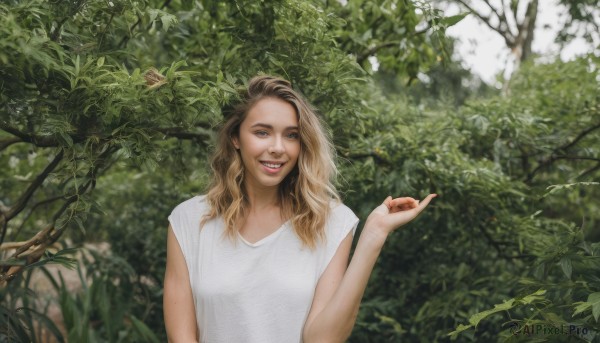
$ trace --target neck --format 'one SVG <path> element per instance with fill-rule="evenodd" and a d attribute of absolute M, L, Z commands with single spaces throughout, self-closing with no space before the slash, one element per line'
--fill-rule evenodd
<path fill-rule="evenodd" d="M 278 187 L 252 187 L 246 183 L 245 187 L 248 198 L 250 205 L 250 213 L 255 214 L 259 214 L 271 210 L 276 209 L 280 207 L 279 203 L 278 194 Z"/>

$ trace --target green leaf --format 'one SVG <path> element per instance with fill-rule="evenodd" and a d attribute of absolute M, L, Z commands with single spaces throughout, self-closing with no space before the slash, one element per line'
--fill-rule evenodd
<path fill-rule="evenodd" d="M 571 259 L 567 257 L 563 257 L 562 259 L 561 257 L 560 264 L 562 269 L 564 273 L 568 279 L 571 279 L 572 271 L 572 264 Z"/>
<path fill-rule="evenodd" d="M 62 132 L 59 132 L 60 137 L 64 140 L 62 141 L 68 145 L 66 146 L 72 147 L 73 145 L 73 141 L 71 137 L 67 133 L 60 131 Z"/>
<path fill-rule="evenodd" d="M 472 327 L 472 325 L 465 325 L 461 324 L 455 329 L 456 330 L 449 333 L 448 334 L 449 337 L 450 335 L 452 340 L 456 339 L 457 335 L 462 332 Z"/>
<path fill-rule="evenodd" d="M 158 343 L 160 341 L 159 340 L 153 332 L 149 329 L 147 325 L 138 319 L 134 316 L 130 316 L 133 325 L 135 330 L 146 340 L 144 341 L 149 341 L 154 343 Z"/>
<path fill-rule="evenodd" d="M 36 262 L 28 265 L 26 268 L 29 269 L 47 264 L 58 264 L 70 269 L 74 269 L 78 260 L 66 256 L 64 255 L 72 254 L 76 252 L 78 248 L 68 248 L 57 252 L 56 254 L 51 254 L 47 252 L 47 256 L 46 258 Z"/>
<path fill-rule="evenodd" d="M 573 304 L 578 304 L 575 308 L 573 315 L 574 316 L 585 311 L 591 307 L 591 304 L 587 302 L 577 302 Z"/>
<path fill-rule="evenodd" d="M 469 12 L 465 12 L 467 13 L 463 13 L 456 15 L 448 17 L 445 17 L 440 20 L 440 23 L 446 26 L 446 27 L 450 27 L 456 24 L 462 20 L 468 15 L 471 13 Z"/>
<path fill-rule="evenodd" d="M 508 300 L 501 304 L 498 304 L 494 305 L 494 308 L 489 310 L 483 311 L 474 315 L 469 318 L 469 323 L 473 326 L 477 326 L 480 321 L 485 318 L 492 314 L 499 312 L 504 311 L 511 309 L 514 305 L 515 300 L 514 298 Z"/>
<path fill-rule="evenodd" d="M 573 316 L 586 311 L 591 307 L 592 309 L 592 315 L 597 322 L 600 315 L 600 292 L 596 292 L 588 295 L 588 298 L 586 302 L 576 302 L 577 305 L 573 314 Z"/>
<path fill-rule="evenodd" d="M 530 304 L 535 301 L 544 299 L 543 295 L 547 292 L 545 291 L 547 290 L 541 289 L 533 293 L 528 295 L 519 300 L 520 303 L 525 304 Z"/>
<path fill-rule="evenodd" d="M 225 91 L 229 93 L 236 94 L 236 90 L 229 85 L 230 84 L 225 83 L 221 83 L 220 85 L 219 83 L 219 88 L 220 88 Z"/>
<path fill-rule="evenodd" d="M 155 21 L 160 11 L 161 10 L 155 9 L 148 9 L 149 19 L 150 23 L 151 22 Z"/>
<path fill-rule="evenodd" d="M 177 18 L 173 15 L 165 13 L 163 13 L 161 17 L 161 21 L 163 26 L 164 31 L 168 31 L 171 25 L 177 23 Z"/>
<path fill-rule="evenodd" d="M 597 323 L 600 316 L 600 292 L 595 292 L 597 293 L 593 293 L 588 296 L 588 303 L 591 303 L 592 309 L 592 314 Z"/>
<path fill-rule="evenodd" d="M 577 183 L 549 185 L 546 189 L 546 190 L 550 190 L 548 192 L 544 194 L 542 198 L 544 198 L 556 192 L 564 189 L 568 189 L 572 188 L 576 186 L 596 186 L 600 185 L 600 182 L 575 182 Z"/>
<path fill-rule="evenodd" d="M 182 0 L 182 9 L 186 10 L 188 11 L 193 9 L 194 7 L 194 1 L 192 0 Z"/>
<path fill-rule="evenodd" d="M 35 317 L 39 324 L 41 324 L 53 335 L 57 342 L 64 342 L 64 338 L 62 334 L 58 328 L 54 323 L 51 318 L 42 313 L 30 308 L 23 308 L 20 310 L 27 312 L 31 317 Z"/>

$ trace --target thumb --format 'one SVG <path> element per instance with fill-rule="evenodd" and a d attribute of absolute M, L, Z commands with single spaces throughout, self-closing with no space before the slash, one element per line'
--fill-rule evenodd
<path fill-rule="evenodd" d="M 389 214 L 389 207 L 388 205 L 392 199 L 391 196 L 388 196 L 381 204 L 374 209 L 372 213 L 376 213 L 380 215 L 385 215 Z"/>

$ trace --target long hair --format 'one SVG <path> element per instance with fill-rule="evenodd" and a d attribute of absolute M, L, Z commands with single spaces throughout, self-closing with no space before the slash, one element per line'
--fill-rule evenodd
<path fill-rule="evenodd" d="M 304 246 L 314 249 L 318 241 L 325 239 L 325 226 L 333 201 L 342 202 L 334 184 L 339 172 L 334 162 L 335 149 L 325 128 L 325 124 L 312 107 L 301 95 L 292 88 L 290 82 L 274 76 L 260 75 L 250 79 L 247 87 L 241 94 L 239 103 L 234 104 L 223 110 L 225 117 L 218 131 L 216 146 L 210 162 L 213 176 L 206 197 L 210 210 L 201 221 L 201 229 L 206 221 L 222 215 L 225 225 L 225 234 L 235 242 L 239 229 L 235 224 L 249 213 L 250 205 L 244 184 L 244 165 L 239 152 L 233 145 L 232 137 L 239 137 L 239 130 L 250 109 L 260 100 L 266 97 L 273 97 L 284 100 L 293 106 L 297 115 L 300 140 L 300 151 L 296 166 L 280 183 L 278 191 L 278 200 L 283 218 L 290 219 L 294 230 Z"/>

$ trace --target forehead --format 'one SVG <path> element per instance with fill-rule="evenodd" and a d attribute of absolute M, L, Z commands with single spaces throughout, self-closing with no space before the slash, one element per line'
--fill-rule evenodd
<path fill-rule="evenodd" d="M 258 101 L 249 111 L 242 125 L 251 127 L 257 124 L 267 124 L 264 126 L 284 129 L 298 126 L 298 120 L 296 110 L 290 103 L 278 98 L 267 97 Z"/>

